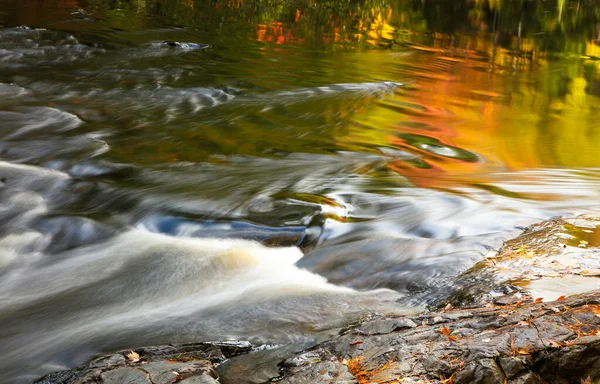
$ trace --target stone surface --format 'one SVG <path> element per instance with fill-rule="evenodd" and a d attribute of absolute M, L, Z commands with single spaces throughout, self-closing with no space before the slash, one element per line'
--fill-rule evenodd
<path fill-rule="evenodd" d="M 600 218 L 587 215 L 583 215 L 572 218 L 557 218 L 532 225 L 520 235 L 505 242 L 501 249 L 495 254 L 478 263 L 460 276 L 447 283 L 448 298 L 444 301 L 431 303 L 432 307 L 440 309 L 449 303 L 454 306 L 464 306 L 468 305 L 481 306 L 491 302 L 498 305 L 509 305 L 517 303 L 525 297 L 542 298 L 546 300 L 554 300 L 563 295 L 567 296 L 600 289 L 600 232 Z"/>
<path fill-rule="evenodd" d="M 376 315 L 341 331 L 339 335 L 308 350 L 282 358 L 278 357 L 279 373 L 272 381 L 290 384 L 311 383 L 449 383 L 451 377 L 454 384 L 480 384 L 511 383 L 516 384 L 577 383 L 590 377 L 592 381 L 600 379 L 600 290 L 588 294 L 573 296 L 557 302 L 546 303 L 527 300 L 517 304 L 496 306 L 492 304 L 479 308 L 455 309 L 440 313 L 436 312 L 407 317 L 390 315 Z M 179 382 L 186 383 L 219 383 L 214 365 L 261 351 L 247 343 L 199 343 L 140 348 L 132 350 L 139 355 L 139 361 L 134 361 L 128 356 L 132 351 L 126 350 L 101 357 L 73 370 L 50 374 L 38 382 L 47 384 L 68 383 L 146 383 L 163 384 Z M 227 381 L 227 369 L 220 371 L 223 380 Z"/>
<path fill-rule="evenodd" d="M 402 318 L 400 319 L 386 319 L 378 321 L 371 322 L 366 324 L 360 328 L 357 332 L 364 335 L 370 335 L 385 334 L 400 330 L 409 328 L 413 328 L 418 325 L 413 321 L 409 319 Z"/>
<path fill-rule="evenodd" d="M 346 330 L 340 337 L 321 344 L 309 352 L 310 358 L 305 358 L 301 370 L 293 369 L 290 363 L 300 356 L 307 356 L 306 352 L 283 362 L 281 366 L 283 377 L 294 377 L 295 383 L 311 383 L 310 374 L 324 361 L 332 361 L 332 355 L 345 365 L 358 383 L 389 382 L 441 383 L 450 378 L 454 384 L 467 383 L 553 383 L 563 381 L 567 383 L 578 383 L 589 376 L 594 380 L 600 378 L 600 291 L 569 298 L 561 302 L 549 303 L 536 303 L 531 300 L 515 305 L 492 306 L 468 309 L 469 316 L 461 316 L 466 310 L 459 309 L 446 313 L 434 313 L 406 318 L 419 325 L 412 328 L 395 329 L 388 326 L 389 332 L 366 335 L 362 330 L 375 328 L 379 331 L 384 330 L 379 324 L 389 324 L 392 319 L 383 317 L 371 319 L 352 330 Z M 445 322 L 431 321 L 440 316 Z"/>
<path fill-rule="evenodd" d="M 68 371 L 53 373 L 39 380 L 38 383 L 50 384 L 69 383 L 77 384 L 100 383 L 109 384 L 134 383 L 168 384 L 177 382 L 196 383 L 218 383 L 214 365 L 240 353 L 247 353 L 252 347 L 248 342 L 216 342 L 212 343 L 178 344 L 150 347 L 144 347 L 131 350 L 126 350 L 100 357 L 83 366 Z"/>

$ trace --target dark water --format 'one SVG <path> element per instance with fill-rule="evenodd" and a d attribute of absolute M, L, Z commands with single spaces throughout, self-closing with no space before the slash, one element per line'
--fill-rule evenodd
<path fill-rule="evenodd" d="M 600 8 L 590 1 L 528 1 L 511 4 L 459 1 L 354 1 L 350 2 L 258 1 L 21 1 L 0 0 L 0 383 L 27 382 L 48 372 L 76 365 L 103 351 L 164 342 L 235 338 L 270 343 L 308 345 L 323 333 L 369 310 L 413 310 L 443 296 L 453 277 L 479 260 L 523 226 L 560 214 L 599 212 L 600 182 Z"/>

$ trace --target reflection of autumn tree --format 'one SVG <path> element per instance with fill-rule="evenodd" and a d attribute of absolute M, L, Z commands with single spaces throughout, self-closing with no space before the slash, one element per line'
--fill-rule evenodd
<path fill-rule="evenodd" d="M 388 45 L 401 36 L 425 30 L 427 25 L 422 16 L 422 11 L 415 7 L 412 1 L 374 0 L 330 0 L 326 1 L 304 0 L 214 0 L 210 1 L 196 0 L 150 0 L 146 1 L 134 0 L 125 1 L 109 0 L 81 0 L 80 5 L 88 9 L 105 10 L 118 9 L 144 13 L 149 15 L 167 17 L 182 25 L 201 25 L 205 27 L 218 29 L 228 25 L 244 23 L 249 28 L 255 27 L 256 31 L 249 35 L 259 40 L 281 43 L 317 43 L 322 44 L 360 42 L 377 45 L 381 42 Z"/>
<path fill-rule="evenodd" d="M 600 10 L 596 0 L 557 0 L 553 1 L 525 0 L 513 1 L 491 0 L 476 0 L 469 12 L 471 25 L 478 28 L 497 34 L 496 39 L 503 47 L 514 49 L 521 49 L 517 46 L 520 39 L 530 38 L 538 50 L 564 51 L 583 53 L 582 49 L 587 41 L 598 39 L 598 23 L 600 19 Z"/>
<path fill-rule="evenodd" d="M 303 43 L 336 44 L 361 42 L 375 46 L 389 46 L 393 43 L 412 42 L 427 42 L 421 35 L 425 32 L 447 35 L 482 31 L 496 34 L 494 40 L 501 47 L 526 53 L 537 51 L 563 51 L 586 54 L 586 43 L 597 40 L 600 36 L 598 25 L 600 10 L 596 0 L 476 0 L 472 1 L 402 0 L 218 0 L 207 1 L 199 0 L 82 0 L 80 5 L 102 9 L 126 9 L 170 18 L 182 25 L 200 25 L 214 29 L 233 24 L 246 23 L 250 37 L 265 41 L 296 44 Z M 449 44 L 457 43 L 451 38 Z"/>
<path fill-rule="evenodd" d="M 420 12 L 411 10 L 410 2 L 384 1 L 309 1 L 305 2 L 280 2 L 276 8 L 270 8 L 269 12 L 263 12 L 256 8 L 257 2 L 243 3 L 242 8 L 249 6 L 245 11 L 249 20 L 254 20 L 257 26 L 256 39 L 263 41 L 294 44 L 309 42 L 324 44 L 338 44 L 363 42 L 376 46 L 381 44 L 388 45 L 396 41 L 398 36 L 409 31 L 422 31 L 426 25 Z"/>
<path fill-rule="evenodd" d="M 99 9 L 130 8 L 133 12 L 173 19 L 178 25 L 198 27 L 220 36 L 231 33 L 258 44 L 264 57 L 272 59 L 268 64 L 251 66 L 255 78 L 269 79 L 272 71 L 285 71 L 288 83 L 326 84 L 344 81 L 414 80 L 418 85 L 407 94 L 396 94 L 366 106 L 343 104 L 322 114 L 324 128 L 336 147 L 358 152 L 390 150 L 415 155 L 416 159 L 391 159 L 388 167 L 424 184 L 448 184 L 454 182 L 474 182 L 475 175 L 498 169 L 525 169 L 550 166 L 597 167 L 600 136 L 597 110 L 600 106 L 600 45 L 600 7 L 595 0 L 476 0 L 454 1 L 428 0 L 341 0 L 335 1 L 299 0 L 155 0 L 124 2 L 109 0 L 86 0 Z M 266 135 L 265 126 L 248 123 L 243 137 L 257 137 L 265 133 L 264 142 L 275 138 Z M 338 56 L 315 55 L 324 46 L 341 48 Z M 469 161 L 454 155 L 462 150 L 479 155 L 482 161 Z M 282 135 L 279 147 L 294 146 Z M 312 121 L 301 128 L 309 134 L 314 127 Z M 324 109 L 318 101 L 310 109 Z M 272 120 L 281 119 L 281 114 L 273 112 Z M 237 150 L 238 142 L 232 142 L 231 151 Z M 301 123 L 296 120 L 288 124 L 298 127 Z M 301 50 L 290 45 L 310 46 Z M 344 124 L 337 124 L 339 116 L 343 116 Z"/>

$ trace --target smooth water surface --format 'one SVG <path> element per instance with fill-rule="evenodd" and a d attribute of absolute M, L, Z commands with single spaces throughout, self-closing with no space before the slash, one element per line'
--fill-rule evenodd
<path fill-rule="evenodd" d="M 318 340 L 321 334 L 369 311 L 411 311 L 443 297 L 454 278 L 527 224 L 557 215 L 600 211 L 600 8 L 592 1 L 526 1 L 522 2 L 361 0 L 343 1 L 56 0 L 0 0 L 0 373 L 1 383 L 28 382 L 46 373 L 75 366 L 104 351 L 159 343 L 228 339 L 303 346 Z"/>

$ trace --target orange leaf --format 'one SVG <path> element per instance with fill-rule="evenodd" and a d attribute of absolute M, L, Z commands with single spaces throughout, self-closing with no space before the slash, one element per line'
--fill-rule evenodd
<path fill-rule="evenodd" d="M 458 339 L 458 337 L 449 335 L 448 338 L 450 341 L 457 341 Z"/>
<path fill-rule="evenodd" d="M 529 344 L 528 345 L 521 349 L 516 350 L 516 353 L 520 355 L 531 355 L 534 351 L 535 353 L 535 348 Z"/>
<path fill-rule="evenodd" d="M 565 344 L 549 339 L 547 342 L 547 344 L 551 347 L 555 347 L 555 348 L 563 346 Z"/>
<path fill-rule="evenodd" d="M 362 343 L 364 342 L 361 340 L 353 340 L 355 341 L 351 341 L 350 344 L 351 345 L 363 344 Z"/>
<path fill-rule="evenodd" d="M 446 379 L 446 378 L 442 373 L 440 376 L 440 380 L 442 384 L 453 384 L 453 377 L 456 372 L 455 371 L 450 377 Z"/>
<path fill-rule="evenodd" d="M 452 332 L 450 329 L 447 328 L 443 328 L 439 331 L 443 334 L 447 336 Z"/>
<path fill-rule="evenodd" d="M 540 303 L 543 302 L 543 298 L 537 298 L 533 301 L 536 303 Z"/>
<path fill-rule="evenodd" d="M 566 300 L 566 297 L 565 296 L 561 296 L 557 298 L 556 301 L 562 301 Z"/>

